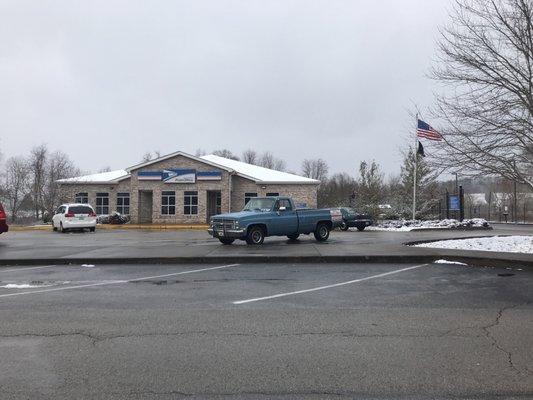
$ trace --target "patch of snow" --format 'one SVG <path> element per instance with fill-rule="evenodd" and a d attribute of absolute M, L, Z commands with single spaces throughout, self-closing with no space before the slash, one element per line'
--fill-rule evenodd
<path fill-rule="evenodd" d="M 468 264 L 460 262 L 455 261 L 451 261 L 443 259 L 440 259 L 435 261 L 432 263 L 441 264 L 449 264 L 464 265 L 468 265 Z"/>
<path fill-rule="evenodd" d="M 63 179 L 58 180 L 57 182 L 64 183 L 88 183 L 86 182 L 96 183 L 94 182 L 103 183 L 112 182 L 129 176 L 128 172 L 124 170 L 116 170 L 112 171 L 94 174 L 76 177 Z"/>
<path fill-rule="evenodd" d="M 8 289 L 20 289 L 33 288 L 46 287 L 51 285 L 35 284 L 25 284 L 27 283 L 21 284 L 15 284 L 11 283 L 13 284 L 8 284 L 0 286 L 0 287 Z"/>
<path fill-rule="evenodd" d="M 463 239 L 445 240 L 419 244 L 413 246 L 419 247 L 462 250 L 474 250 L 498 252 L 507 252 L 518 253 L 533 254 L 533 236 L 507 236 L 503 237 L 498 236 L 494 237 L 490 237 Z"/>
<path fill-rule="evenodd" d="M 490 227 L 489 223 L 484 219 L 480 218 L 474 218 L 472 219 L 466 219 L 461 222 L 455 219 L 433 220 L 426 221 L 416 220 L 396 220 L 384 221 L 374 226 L 367 227 L 366 230 L 381 231 L 410 231 L 414 229 L 453 229 L 471 227 Z"/>
<path fill-rule="evenodd" d="M 270 169 L 230 159 L 211 154 L 209 155 L 201 156 L 200 158 L 215 164 L 231 169 L 240 174 L 259 182 L 268 183 L 304 183 L 317 184 L 321 181 L 297 175 Z"/>
<path fill-rule="evenodd" d="M 92 268 L 96 267 L 95 266 L 94 264 L 82 264 L 81 267 Z"/>

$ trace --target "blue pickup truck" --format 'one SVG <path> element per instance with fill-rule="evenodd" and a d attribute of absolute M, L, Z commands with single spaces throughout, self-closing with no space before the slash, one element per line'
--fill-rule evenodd
<path fill-rule="evenodd" d="M 254 245 L 262 244 L 266 236 L 286 236 L 292 240 L 296 240 L 300 234 L 308 234 L 313 233 L 316 241 L 326 241 L 331 230 L 341 225 L 342 221 L 342 215 L 338 209 L 296 209 L 294 202 L 290 197 L 258 197 L 250 199 L 241 212 L 230 213 L 218 215 L 211 218 L 208 233 L 225 245 L 232 244 L 236 239 L 245 240 L 247 244 Z"/>

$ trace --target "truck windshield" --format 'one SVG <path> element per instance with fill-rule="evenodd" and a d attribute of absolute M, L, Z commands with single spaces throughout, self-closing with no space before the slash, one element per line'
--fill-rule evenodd
<path fill-rule="evenodd" d="M 271 211 L 274 205 L 275 201 L 275 199 L 263 198 L 251 198 L 245 206 L 243 210 L 246 211 Z"/>

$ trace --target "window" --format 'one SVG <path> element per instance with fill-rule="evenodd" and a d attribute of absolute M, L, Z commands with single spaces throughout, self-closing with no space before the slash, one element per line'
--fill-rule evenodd
<path fill-rule="evenodd" d="M 69 206 L 68 208 L 68 212 L 74 214 L 85 214 L 89 215 L 93 213 L 94 212 L 92 208 L 88 206 Z"/>
<path fill-rule="evenodd" d="M 130 211 L 130 194 L 128 193 L 117 193 L 116 207 L 116 211 L 121 214 L 125 215 L 129 215 Z"/>
<path fill-rule="evenodd" d="M 279 210 L 280 207 L 285 207 L 286 211 L 292 211 L 292 206 L 289 200 L 285 199 L 280 199 L 278 202 L 277 209 Z"/>
<path fill-rule="evenodd" d="M 244 208 L 243 210 L 246 211 L 261 211 L 263 212 L 272 210 L 275 203 L 275 199 L 265 198 L 257 198 L 253 199 L 250 199 L 250 200 Z"/>
<path fill-rule="evenodd" d="M 96 193 L 96 213 L 99 215 L 105 215 L 109 214 L 109 194 L 107 193 Z"/>
<path fill-rule="evenodd" d="M 216 195 L 216 214 L 221 214 L 221 201 L 222 199 L 221 192 L 217 192 Z"/>
<path fill-rule="evenodd" d="M 279 196 L 279 193 L 273 192 L 269 193 L 266 193 L 266 196 L 269 197 L 275 197 Z"/>
<path fill-rule="evenodd" d="M 87 204 L 88 202 L 88 193 L 84 192 L 82 193 L 77 193 L 75 196 L 75 203 L 80 203 Z"/>
<path fill-rule="evenodd" d="M 257 197 L 257 193 L 245 193 L 245 198 L 244 200 L 245 206 L 251 198 Z"/>
<path fill-rule="evenodd" d="M 175 206 L 176 202 L 175 191 L 163 191 L 162 194 L 162 203 L 161 214 L 164 215 L 174 215 L 175 213 Z"/>
<path fill-rule="evenodd" d="M 198 192 L 196 191 L 185 191 L 184 194 L 184 214 L 187 215 L 194 215 L 198 214 Z"/>

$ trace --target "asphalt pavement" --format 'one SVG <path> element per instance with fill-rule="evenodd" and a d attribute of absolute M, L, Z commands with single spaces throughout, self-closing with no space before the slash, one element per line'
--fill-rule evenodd
<path fill-rule="evenodd" d="M 533 272 L 514 268 L 483 268 L 449 264 L 271 264 L 205 265 L 85 265 L 0 268 L 0 399 L 176 399 L 180 398 L 327 399 L 350 398 L 398 399 L 459 398 L 533 398 Z"/>
<path fill-rule="evenodd" d="M 518 261 L 531 262 L 531 255 L 504 253 L 480 254 L 481 252 L 464 252 L 453 250 L 409 247 L 405 246 L 406 242 L 477 236 L 510 235 L 533 235 L 533 226 L 497 225 L 494 230 L 470 231 L 449 230 L 445 231 L 431 230 L 420 232 L 347 231 L 333 231 L 326 243 L 319 243 L 311 236 L 301 236 L 298 241 L 291 241 L 284 237 L 267 238 L 262 246 L 249 246 L 240 240 L 229 246 L 224 246 L 218 240 L 211 238 L 205 231 L 182 230 L 98 230 L 94 233 L 73 232 L 65 234 L 50 231 L 18 231 L 0 235 L 0 264 L 19 263 L 34 260 L 38 262 L 76 262 L 95 261 L 120 262 L 138 259 L 149 259 L 152 263 L 159 260 L 184 258 L 188 263 L 192 259 L 203 259 L 210 262 L 242 260 L 242 258 L 273 261 L 277 259 L 284 262 L 291 259 L 301 258 L 305 261 L 322 261 L 330 257 L 343 257 L 352 262 L 358 257 L 364 261 L 365 257 L 385 260 L 426 261 L 441 257 L 456 256 L 478 256 L 496 260 L 501 259 L 513 259 Z"/>

